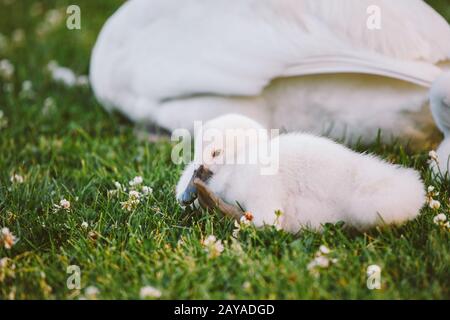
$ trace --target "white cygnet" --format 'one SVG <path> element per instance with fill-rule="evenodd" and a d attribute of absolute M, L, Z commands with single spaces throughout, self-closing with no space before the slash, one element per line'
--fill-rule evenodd
<path fill-rule="evenodd" d="M 270 138 L 255 121 L 239 115 L 227 115 L 214 119 L 206 124 L 202 136 L 196 135 L 195 160 L 187 166 L 177 186 L 177 199 L 183 206 L 191 203 L 197 196 L 194 179 L 199 178 L 216 195 L 228 204 L 236 204 L 252 214 L 254 226 L 275 225 L 287 231 L 295 233 L 304 228 L 320 230 L 324 223 L 344 222 L 347 226 L 351 226 L 362 230 L 380 225 L 391 224 L 401 224 L 418 216 L 425 200 L 424 186 L 418 173 L 414 170 L 391 164 L 372 155 L 358 153 L 328 139 L 302 133 L 293 133 Z M 202 145 L 198 141 L 205 142 L 205 131 L 210 133 L 210 129 L 215 129 L 214 140 L 209 135 L 208 141 Z M 258 133 L 257 141 L 248 138 L 252 131 Z"/>

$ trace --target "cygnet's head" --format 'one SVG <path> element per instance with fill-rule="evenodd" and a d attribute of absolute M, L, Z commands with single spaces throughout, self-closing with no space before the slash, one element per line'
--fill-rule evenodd
<path fill-rule="evenodd" d="M 264 127 L 252 119 L 236 114 L 228 114 L 209 121 L 195 134 L 195 140 L 194 161 L 188 165 L 183 173 L 177 186 L 177 200 L 184 206 L 191 204 L 197 197 L 197 191 L 193 181 L 197 178 L 206 182 L 218 172 L 223 166 L 232 165 L 246 160 L 242 158 L 248 157 L 247 152 L 255 143 L 267 142 L 268 138 Z"/>

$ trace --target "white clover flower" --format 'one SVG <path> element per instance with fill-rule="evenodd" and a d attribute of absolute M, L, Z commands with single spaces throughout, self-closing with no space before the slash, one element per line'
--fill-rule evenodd
<path fill-rule="evenodd" d="M 129 199 L 135 200 L 140 198 L 141 196 L 141 195 L 138 191 L 132 190 L 129 193 Z"/>
<path fill-rule="evenodd" d="M 13 65 L 10 61 L 6 59 L 2 59 L 1 61 L 0 59 L 0 77 L 1 77 L 8 80 L 11 79 L 14 73 L 14 69 L 15 70 Z"/>
<path fill-rule="evenodd" d="M 430 151 L 428 155 L 431 160 L 437 163 L 439 163 L 439 159 L 436 151 L 432 150 L 433 151 Z"/>
<path fill-rule="evenodd" d="M 441 206 L 441 203 L 437 200 L 431 199 L 429 202 L 429 206 L 430 208 L 435 210 L 439 210 Z"/>
<path fill-rule="evenodd" d="M 147 186 L 143 186 L 142 189 L 142 193 L 146 196 L 153 193 L 153 189 L 151 187 Z"/>
<path fill-rule="evenodd" d="M 129 185 L 131 186 L 135 186 L 139 185 L 143 183 L 143 178 L 141 176 L 138 176 L 134 177 L 130 182 L 129 180 Z"/>
<path fill-rule="evenodd" d="M 6 257 L 5 257 L 1 259 L 0 260 L 0 268 L 6 268 L 7 264 L 8 264 L 8 260 L 10 260 Z"/>
<path fill-rule="evenodd" d="M 83 221 L 81 225 L 81 226 L 83 229 L 87 229 L 89 226 L 89 224 L 85 221 Z"/>
<path fill-rule="evenodd" d="M 121 205 L 122 209 L 127 211 L 130 212 L 136 209 L 140 202 L 138 199 L 132 200 L 134 199 L 129 199 L 129 200 L 122 202 L 121 201 Z"/>
<path fill-rule="evenodd" d="M 140 289 L 140 298 L 142 299 L 155 298 L 159 298 L 162 296 L 162 292 L 159 290 L 151 286 L 145 286 Z"/>
<path fill-rule="evenodd" d="M 22 91 L 32 91 L 33 89 L 33 85 L 31 81 L 29 80 L 25 80 L 22 84 Z"/>
<path fill-rule="evenodd" d="M 311 262 L 310 263 L 308 269 L 312 268 L 313 267 L 328 268 L 330 264 L 330 259 L 325 256 L 318 256 Z"/>
<path fill-rule="evenodd" d="M 328 256 L 331 252 L 331 250 L 327 247 L 325 245 L 321 245 L 318 250 L 315 254 L 315 258 L 307 265 L 307 269 L 313 276 L 318 277 L 320 274 L 320 269 L 324 269 L 328 268 L 331 264 L 336 264 L 339 260 L 335 258 L 329 258 Z"/>
<path fill-rule="evenodd" d="M 321 245 L 319 248 L 320 253 L 324 254 L 325 255 L 329 254 L 331 252 L 329 248 L 324 245 Z"/>
<path fill-rule="evenodd" d="M 3 227 L 1 230 L 0 237 L 0 245 L 3 245 L 5 249 L 9 250 L 10 249 L 16 244 L 18 240 L 7 227 Z"/>
<path fill-rule="evenodd" d="M 208 246 L 214 244 L 216 241 L 216 237 L 213 235 L 209 235 L 208 238 L 207 236 L 203 242 L 203 245 L 206 246 Z"/>
<path fill-rule="evenodd" d="M 22 84 L 22 86 L 20 94 L 22 97 L 29 98 L 34 96 L 33 84 L 32 83 L 30 80 L 25 80 Z"/>
<path fill-rule="evenodd" d="M 85 296 L 89 299 L 95 299 L 99 293 L 100 292 L 98 288 L 94 286 L 88 286 L 85 290 Z"/>
<path fill-rule="evenodd" d="M 54 204 L 54 212 L 57 212 L 61 210 L 70 211 L 71 207 L 71 203 L 67 200 L 65 199 L 61 199 L 63 200 L 60 200 L 59 204 Z"/>
<path fill-rule="evenodd" d="M 10 177 L 10 179 L 11 183 L 15 183 L 20 184 L 24 183 L 24 177 L 18 174 L 15 174 Z"/>
<path fill-rule="evenodd" d="M 215 236 L 213 235 L 209 235 L 203 242 L 203 246 L 205 247 L 205 251 L 209 252 L 209 257 L 212 258 L 218 257 L 224 251 L 224 247 L 221 240 L 217 240 Z"/>
<path fill-rule="evenodd" d="M 114 184 L 117 190 L 122 190 L 122 186 L 119 182 L 115 181 Z"/>
<path fill-rule="evenodd" d="M 444 223 L 447 219 L 446 215 L 441 213 L 441 214 L 436 215 L 433 219 L 433 221 L 434 223 L 440 225 L 438 224 Z"/>
<path fill-rule="evenodd" d="M 65 199 L 62 199 L 59 204 L 62 209 L 66 210 L 70 210 L 71 205 L 69 201 Z"/>

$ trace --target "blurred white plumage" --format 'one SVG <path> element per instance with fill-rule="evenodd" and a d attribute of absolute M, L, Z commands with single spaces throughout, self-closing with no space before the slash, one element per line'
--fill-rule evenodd
<path fill-rule="evenodd" d="M 165 129 L 191 128 L 194 120 L 207 120 L 226 113 L 238 113 L 249 116 L 268 127 L 295 130 L 299 129 L 340 138 L 362 137 L 366 141 L 374 140 L 378 129 L 382 129 L 388 139 L 391 135 L 422 140 L 427 138 L 426 127 L 434 125 L 427 105 L 429 89 L 450 64 L 450 28 L 447 22 L 422 0 L 243 0 L 231 2 L 227 0 L 202 1 L 198 0 L 132 0 L 125 3 L 106 23 L 93 50 L 91 65 L 91 84 L 99 100 L 109 109 L 116 109 L 135 121 L 154 122 Z M 370 30 L 367 26 L 367 7 L 377 5 L 381 11 L 381 30 Z M 443 99 L 435 99 L 434 115 L 448 111 Z M 450 96 L 446 85 L 438 85 L 439 96 Z"/>

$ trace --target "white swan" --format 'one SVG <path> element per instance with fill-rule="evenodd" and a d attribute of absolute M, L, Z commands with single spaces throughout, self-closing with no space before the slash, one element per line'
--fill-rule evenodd
<path fill-rule="evenodd" d="M 438 127 L 447 135 L 450 127 L 450 77 L 444 75 L 450 64 L 450 28 L 447 22 L 422 0 L 242 0 L 238 1 L 218 0 L 209 1 L 193 0 L 132 0 L 127 2 L 108 20 L 100 34 L 92 54 L 90 78 L 95 95 L 109 109 L 117 109 L 135 121 L 151 121 L 166 129 L 191 128 L 194 120 L 207 120 L 226 113 L 238 113 L 252 117 L 267 127 L 291 130 L 304 130 L 337 138 L 361 138 L 365 141 L 372 141 L 380 128 L 386 137 L 397 136 L 424 143 L 435 127 L 428 106 L 430 88 L 434 85 L 431 98 L 433 114 Z M 381 29 L 372 30 L 367 26 L 368 10 L 375 5 L 380 11 Z"/>
<path fill-rule="evenodd" d="M 195 161 L 186 168 L 177 186 L 177 199 L 183 206 L 195 199 L 198 194 L 194 182 L 195 177 L 200 179 L 211 192 L 229 204 L 239 203 L 246 210 L 252 213 L 255 226 L 260 227 L 275 224 L 287 231 L 295 233 L 305 227 L 319 230 L 323 224 L 343 221 L 348 226 L 364 229 L 385 224 L 401 224 L 418 216 L 425 199 L 424 185 L 416 171 L 387 163 L 371 155 L 357 153 L 330 140 L 307 134 L 291 133 L 270 139 L 267 134 L 252 142 L 248 138 L 262 127 L 251 119 L 238 115 L 225 115 L 206 123 L 204 131 L 196 135 Z M 267 174 L 260 174 L 269 164 L 260 157 L 253 164 L 248 161 L 252 155 L 261 155 L 261 149 L 274 151 L 279 157 L 270 157 L 277 169 Z M 278 218 L 276 212 L 283 212 Z M 270 148 L 264 147 L 269 144 Z"/>

